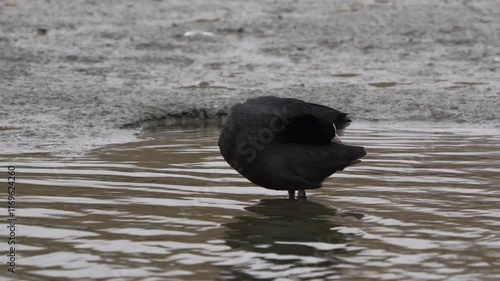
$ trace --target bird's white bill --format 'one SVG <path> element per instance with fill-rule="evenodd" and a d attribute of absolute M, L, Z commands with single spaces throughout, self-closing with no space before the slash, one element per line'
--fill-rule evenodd
<path fill-rule="evenodd" d="M 342 141 L 342 140 L 338 134 L 335 134 L 334 139 L 333 137 L 332 142 L 341 143 Z"/>
<path fill-rule="evenodd" d="M 335 134 L 335 135 L 333 139 L 332 138 L 332 142 L 339 143 L 343 142 L 342 141 L 342 140 L 338 134 L 336 133 Z M 335 132 L 337 132 L 336 126 L 333 122 L 332 124 L 335 130 Z"/>

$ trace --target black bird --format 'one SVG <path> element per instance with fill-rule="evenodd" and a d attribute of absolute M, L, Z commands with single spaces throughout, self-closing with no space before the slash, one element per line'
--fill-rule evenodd
<path fill-rule="evenodd" d="M 234 105 L 230 111 L 218 142 L 221 153 L 226 161 L 243 176 L 255 184 L 272 190 L 288 190 L 290 199 L 295 199 L 295 190 L 298 190 L 298 198 L 306 199 L 305 190 L 319 188 L 324 180 L 335 172 L 357 163 L 366 153 L 363 147 L 343 145 L 337 133 L 349 125 L 351 121 L 346 114 L 332 108 L 291 98 L 282 98 L 271 96 L 264 96 L 250 99 L 243 103 Z"/>

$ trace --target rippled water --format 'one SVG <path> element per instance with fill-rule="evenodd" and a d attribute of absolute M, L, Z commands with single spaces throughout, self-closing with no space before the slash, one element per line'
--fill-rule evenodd
<path fill-rule="evenodd" d="M 344 141 L 365 146 L 369 154 L 361 163 L 327 179 L 323 188 L 308 192 L 308 201 L 288 201 L 286 192 L 273 191 L 254 186 L 227 166 L 219 154 L 216 142 L 220 129 L 215 126 L 157 127 L 148 130 L 143 141 L 107 147 L 78 158 L 56 158 L 43 155 L 4 155 L 1 160 L 18 167 L 18 265 L 16 277 L 20 280 L 78 280 L 99 279 L 122 280 L 276 280 L 323 280 L 500 280 L 500 137 L 498 132 L 472 131 L 423 126 L 394 128 L 394 124 L 362 123 L 349 127 Z M 1 250 L 6 253 L 6 241 L 2 238 Z M 0 275 L 12 279 L 5 269 Z"/>

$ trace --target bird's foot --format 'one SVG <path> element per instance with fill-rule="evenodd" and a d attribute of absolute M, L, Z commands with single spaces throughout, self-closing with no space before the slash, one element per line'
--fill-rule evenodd
<path fill-rule="evenodd" d="M 295 190 L 288 190 L 288 191 L 289 198 L 287 199 L 294 200 L 295 198 Z"/>
<path fill-rule="evenodd" d="M 303 200 L 307 199 L 307 198 L 305 190 L 301 189 L 303 190 L 298 190 L 297 199 L 303 199 Z"/>

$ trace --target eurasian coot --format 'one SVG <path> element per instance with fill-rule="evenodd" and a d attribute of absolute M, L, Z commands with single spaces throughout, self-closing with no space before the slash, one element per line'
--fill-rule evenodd
<path fill-rule="evenodd" d="M 358 162 L 366 153 L 363 147 L 343 145 L 337 132 L 342 130 L 352 122 L 346 114 L 332 108 L 291 98 L 282 98 L 271 96 L 264 96 L 250 99 L 243 103 L 237 104 L 232 107 L 220 136 L 218 144 L 222 155 L 227 162 L 243 176 L 255 184 L 272 190 L 288 190 L 290 199 L 295 198 L 295 190 L 299 190 L 298 198 L 306 198 L 305 190 L 319 188 L 327 177 L 334 173 Z"/>

